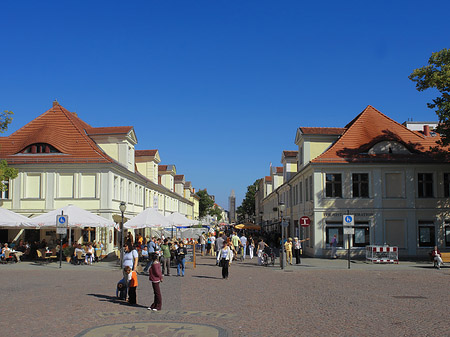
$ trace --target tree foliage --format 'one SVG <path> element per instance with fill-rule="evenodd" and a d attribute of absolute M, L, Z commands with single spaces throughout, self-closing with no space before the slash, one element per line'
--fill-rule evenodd
<path fill-rule="evenodd" d="M 0 191 L 5 191 L 7 188 L 3 181 L 7 181 L 7 180 L 16 178 L 18 174 L 17 170 L 13 168 L 8 166 L 7 162 L 4 160 L 0 160 Z M 6 131 L 8 127 L 12 120 L 13 111 L 4 110 L 0 115 L 0 134 Z"/>
<path fill-rule="evenodd" d="M 255 216 L 255 197 L 258 185 L 259 185 L 260 179 L 258 179 L 251 185 L 247 186 L 247 191 L 244 199 L 241 204 L 237 209 L 236 213 L 237 213 L 239 218 L 244 219 L 246 214 L 249 217 Z"/>
<path fill-rule="evenodd" d="M 222 211 L 217 205 L 213 205 L 209 211 L 209 215 L 213 216 L 211 217 L 216 217 L 217 221 L 220 221 L 222 218 Z"/>
<path fill-rule="evenodd" d="M 433 103 L 427 103 L 427 106 L 432 109 L 436 109 L 435 111 L 439 119 L 439 125 L 437 130 L 441 135 L 442 145 L 450 145 L 450 49 L 443 49 L 443 50 L 433 53 L 432 54 L 428 61 L 428 65 L 414 70 L 408 78 L 415 82 L 417 91 L 423 91 L 430 88 L 434 88 L 438 90 L 441 95 L 433 100 Z"/>
<path fill-rule="evenodd" d="M 213 200 L 209 195 L 206 190 L 200 190 L 195 194 L 199 197 L 199 214 L 200 218 L 202 218 L 206 216 L 210 211 L 214 204 Z"/>

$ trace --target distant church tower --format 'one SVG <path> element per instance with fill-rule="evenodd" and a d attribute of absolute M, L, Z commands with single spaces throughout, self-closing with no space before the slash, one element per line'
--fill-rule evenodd
<path fill-rule="evenodd" d="M 233 189 L 231 192 L 231 194 L 229 197 L 229 219 L 230 223 L 235 222 L 236 222 L 236 202 L 235 193 Z"/>

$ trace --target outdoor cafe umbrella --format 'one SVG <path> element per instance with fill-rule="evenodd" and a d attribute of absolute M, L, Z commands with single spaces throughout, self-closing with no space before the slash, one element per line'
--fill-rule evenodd
<path fill-rule="evenodd" d="M 30 224 L 30 219 L 24 216 L 3 208 L 0 208 L 0 227 L 19 228 L 32 228 L 37 226 Z"/>
<path fill-rule="evenodd" d="M 239 229 L 258 230 L 262 229 L 261 228 L 260 225 L 258 225 L 251 223 L 246 223 L 244 224 L 240 224 L 235 226 L 234 228 Z"/>
<path fill-rule="evenodd" d="M 175 212 L 173 213 L 166 217 L 168 218 L 172 226 L 187 226 L 196 224 L 196 221 L 194 220 L 189 219 L 185 216 L 177 212 Z"/>
<path fill-rule="evenodd" d="M 131 219 L 124 223 L 124 228 L 129 229 L 135 229 L 153 227 L 169 227 L 172 225 L 167 218 L 160 213 L 154 208 L 148 208 L 143 211 Z"/>
<path fill-rule="evenodd" d="M 70 228 L 79 227 L 77 228 L 88 227 L 112 227 L 115 225 L 112 221 L 97 215 L 73 205 L 69 205 L 64 207 L 63 207 L 38 216 L 28 220 L 32 224 L 37 225 L 40 227 L 56 227 L 56 217 L 62 214 L 68 216 L 68 227 Z"/>

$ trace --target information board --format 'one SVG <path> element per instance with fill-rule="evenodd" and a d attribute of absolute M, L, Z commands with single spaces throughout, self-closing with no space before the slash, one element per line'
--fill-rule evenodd
<path fill-rule="evenodd" d="M 185 263 L 193 263 L 194 269 L 196 266 L 195 249 L 195 245 L 193 244 L 186 244 L 185 247 L 187 251 L 187 253 L 185 257 Z"/>

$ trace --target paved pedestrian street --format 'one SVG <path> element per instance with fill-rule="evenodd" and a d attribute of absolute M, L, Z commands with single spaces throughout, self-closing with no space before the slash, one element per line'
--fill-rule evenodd
<path fill-rule="evenodd" d="M 158 312 L 146 310 L 153 300 L 152 288 L 147 276 L 138 275 L 138 306 L 130 306 L 115 297 L 116 284 L 123 275 L 114 262 L 102 262 L 89 266 L 76 266 L 65 263 L 59 269 L 59 262 L 42 265 L 25 262 L 17 264 L 0 265 L 1 302 L 0 329 L 2 336 L 194 336 L 450 336 L 449 304 L 450 266 L 436 271 L 429 262 L 401 262 L 397 265 L 374 265 L 359 261 L 351 264 L 351 269 L 347 270 L 347 260 L 303 259 L 301 266 L 289 266 L 282 272 L 279 267 L 258 267 L 255 260 L 231 264 L 229 280 L 221 279 L 221 270 L 210 257 L 198 257 L 196 270 L 189 264 L 185 277 L 167 276 L 161 286 L 164 309 Z M 172 275 L 176 275 L 176 269 L 171 269 Z"/>

